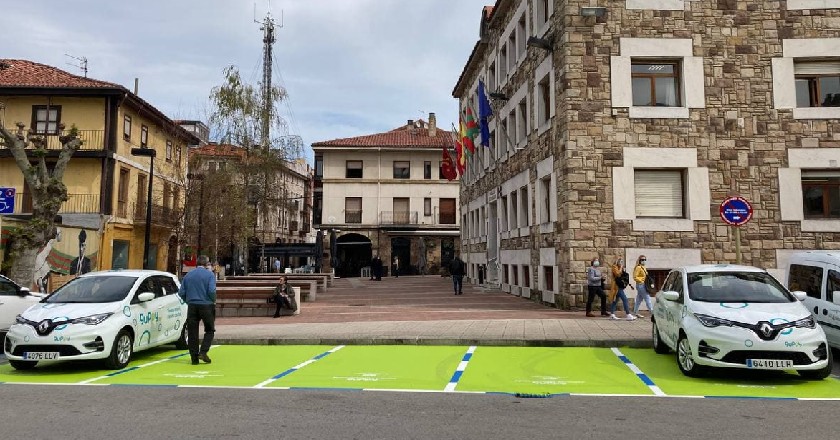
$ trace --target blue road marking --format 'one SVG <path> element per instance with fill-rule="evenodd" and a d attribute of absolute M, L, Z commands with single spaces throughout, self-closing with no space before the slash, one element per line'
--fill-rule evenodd
<path fill-rule="evenodd" d="M 444 390 L 446 392 L 453 392 L 462 376 L 477 347 L 472 345 L 466 352 L 449 382 L 446 386 Z"/>
<path fill-rule="evenodd" d="M 611 350 L 642 382 L 657 396 L 665 396 L 666 394 L 643 372 L 636 366 L 624 355 L 621 352 L 618 348 L 613 347 Z"/>
<path fill-rule="evenodd" d="M 335 347 L 328 351 L 315 356 L 312 358 L 285 371 L 274 376 L 269 379 L 262 382 L 254 386 L 254 388 L 262 388 L 273 382 L 291 374 L 298 370 L 327 356 L 343 348 L 345 345 L 340 345 Z"/>

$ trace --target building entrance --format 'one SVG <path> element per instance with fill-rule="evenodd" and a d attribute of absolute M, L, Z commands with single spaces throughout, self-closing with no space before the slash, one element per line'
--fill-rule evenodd
<path fill-rule="evenodd" d="M 372 245 L 369 238 L 360 234 L 350 233 L 336 238 L 337 266 L 335 269 L 336 275 L 342 277 L 359 277 L 361 274 L 361 268 L 370 265 L 372 257 Z"/>

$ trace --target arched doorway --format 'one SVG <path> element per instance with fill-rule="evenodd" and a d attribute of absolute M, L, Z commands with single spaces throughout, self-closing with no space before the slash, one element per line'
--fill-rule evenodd
<path fill-rule="evenodd" d="M 336 241 L 337 265 L 335 269 L 336 275 L 342 277 L 357 277 L 361 275 L 361 268 L 369 265 L 372 257 L 372 247 L 371 240 L 367 237 L 363 235 L 355 233 L 350 233 L 337 237 Z"/>
<path fill-rule="evenodd" d="M 393 272 L 394 267 L 393 265 L 394 257 L 398 257 L 400 264 L 399 275 L 407 275 L 414 274 L 414 268 L 411 261 L 411 239 L 404 237 L 395 237 L 391 239 L 391 263 L 390 267 Z"/>

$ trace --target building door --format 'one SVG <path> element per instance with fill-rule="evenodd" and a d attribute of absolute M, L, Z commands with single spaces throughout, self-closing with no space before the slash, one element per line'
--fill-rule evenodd
<path fill-rule="evenodd" d="M 499 241 L 498 232 L 498 218 L 497 203 L 492 201 L 489 206 L 489 215 L 487 229 L 487 238 L 488 242 L 487 247 L 487 258 L 488 264 L 487 271 L 487 280 L 493 282 L 499 282 L 498 266 L 498 245 Z"/>
<path fill-rule="evenodd" d="M 391 239 L 391 265 L 390 265 L 392 272 L 394 269 L 394 259 L 396 256 L 399 260 L 399 275 L 412 274 L 412 266 L 410 258 L 411 239 L 404 237 L 395 237 Z"/>
<path fill-rule="evenodd" d="M 359 277 L 361 274 L 361 268 L 370 265 L 372 257 L 372 245 L 370 239 L 363 235 L 354 233 L 350 233 L 341 236 L 336 239 L 336 256 L 337 266 L 335 269 L 337 276 L 344 277 Z"/>
<path fill-rule="evenodd" d="M 128 269 L 130 242 L 125 240 L 113 240 L 112 247 L 112 256 L 111 269 Z"/>
<path fill-rule="evenodd" d="M 393 198 L 393 208 L 394 224 L 408 224 L 410 215 L 409 214 L 410 205 L 409 198 Z"/>

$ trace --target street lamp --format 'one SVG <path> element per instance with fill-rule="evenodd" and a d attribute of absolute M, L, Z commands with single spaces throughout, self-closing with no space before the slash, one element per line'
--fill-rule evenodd
<path fill-rule="evenodd" d="M 150 174 L 147 194 L 146 217 L 145 237 L 143 259 L 143 269 L 150 269 L 148 266 L 148 262 L 150 243 L 151 222 L 152 194 L 154 171 L 154 160 L 156 156 L 156 150 L 147 148 L 132 148 L 131 151 L 132 156 L 150 157 Z"/>
<path fill-rule="evenodd" d="M 204 192 L 204 186 L 203 184 L 205 176 L 201 174 L 188 173 L 188 179 L 193 180 L 200 180 L 200 193 L 198 227 L 198 242 L 197 246 L 196 255 L 197 256 L 201 255 L 202 237 L 203 206 Z"/>

